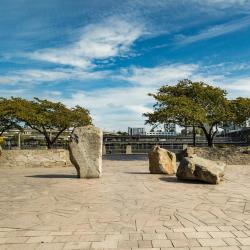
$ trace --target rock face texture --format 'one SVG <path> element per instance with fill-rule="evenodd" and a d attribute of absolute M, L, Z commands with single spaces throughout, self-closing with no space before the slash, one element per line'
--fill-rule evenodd
<path fill-rule="evenodd" d="M 91 125 L 83 127 L 78 127 L 73 130 L 71 137 L 71 141 L 69 145 L 70 159 L 77 171 L 78 178 L 99 178 L 101 174 L 102 170 L 102 139 L 103 135 L 101 130 Z"/>
<path fill-rule="evenodd" d="M 165 149 L 158 147 L 160 146 L 155 146 L 149 153 L 148 155 L 149 159 L 149 169 L 150 173 L 155 174 L 167 174 L 171 175 L 176 173 L 176 158 L 175 154 Z"/>
<path fill-rule="evenodd" d="M 195 153 L 195 151 L 193 147 L 189 147 L 189 146 L 182 151 L 176 154 L 176 157 L 178 161 L 180 161 L 185 157 L 192 157 Z"/>
<path fill-rule="evenodd" d="M 178 168 L 176 176 L 180 179 L 189 180 L 197 180 L 212 184 L 218 184 L 222 179 L 224 175 L 224 172 L 225 164 L 221 162 L 212 161 L 207 159 L 202 158 L 196 155 L 194 155 L 190 157 L 185 157 L 182 159 Z"/>
<path fill-rule="evenodd" d="M 68 150 L 62 149 L 55 149 L 47 150 L 43 149 L 40 149 L 36 150 L 2 150 L 2 154 L 0 157 L 0 168 L 36 168 L 34 167 L 42 168 L 65 167 L 72 167 L 72 165 L 69 158 L 69 154 Z"/>

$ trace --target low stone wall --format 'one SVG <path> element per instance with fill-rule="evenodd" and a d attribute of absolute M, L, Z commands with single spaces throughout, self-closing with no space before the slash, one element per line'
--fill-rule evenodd
<path fill-rule="evenodd" d="M 250 165 L 250 149 L 246 147 L 232 147 L 220 148 L 216 147 L 218 148 L 195 148 L 195 152 L 197 155 L 207 159 L 214 160 L 222 161 L 230 165 Z"/>
<path fill-rule="evenodd" d="M 50 150 L 3 150 L 1 155 L 0 158 L 0 168 L 31 168 L 40 167 L 45 168 L 60 167 L 65 167 L 72 166 L 70 161 L 69 158 L 69 154 L 68 150 L 60 149 L 54 149 Z"/>

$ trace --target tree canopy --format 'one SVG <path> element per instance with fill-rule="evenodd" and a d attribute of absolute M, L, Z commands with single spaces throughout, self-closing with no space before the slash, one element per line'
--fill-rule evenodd
<path fill-rule="evenodd" d="M 84 108 L 79 106 L 75 106 L 74 108 L 68 108 L 63 104 L 59 102 L 54 102 L 46 100 L 42 100 L 38 98 L 34 98 L 33 100 L 28 100 L 21 98 L 16 98 L 12 97 L 11 99 L 5 99 L 6 106 L 5 111 L 12 117 L 14 117 L 17 122 L 18 126 L 27 126 L 39 132 L 44 135 L 48 148 L 51 148 L 61 134 L 67 129 L 79 126 L 84 126 L 92 123 L 92 121 L 88 110 Z M 51 133 L 53 130 L 53 136 Z"/>
<path fill-rule="evenodd" d="M 209 85 L 203 82 L 194 82 L 186 79 L 180 81 L 174 86 L 166 85 L 161 87 L 156 94 L 148 94 L 156 100 L 153 112 L 144 114 L 147 118 L 146 123 L 152 124 L 159 123 L 166 123 L 173 122 L 181 126 L 191 126 L 200 128 L 204 133 L 208 142 L 208 146 L 212 146 L 214 137 L 218 131 L 218 127 L 224 123 L 229 121 L 241 123 L 249 117 L 249 99 L 239 98 L 233 101 L 230 101 L 226 98 L 227 92 L 221 88 Z M 244 115 L 242 112 L 244 109 Z"/>
<path fill-rule="evenodd" d="M 249 118 L 250 120 L 250 98 L 247 98 L 239 97 L 234 100 L 232 100 L 230 101 L 230 105 L 234 119 L 234 123 L 240 126 L 246 126 L 246 123 Z"/>
<path fill-rule="evenodd" d="M 10 129 L 16 128 L 21 130 L 22 128 L 19 124 L 19 123 L 13 111 L 10 103 L 9 100 L 8 100 L 4 98 L 0 98 L 0 136 L 6 131 Z"/>

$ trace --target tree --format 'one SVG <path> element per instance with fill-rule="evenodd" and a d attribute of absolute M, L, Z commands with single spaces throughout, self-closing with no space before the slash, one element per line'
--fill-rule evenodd
<path fill-rule="evenodd" d="M 247 121 L 250 119 L 250 98 L 247 98 L 239 97 L 234 100 L 231 100 L 230 103 L 231 112 L 233 113 L 234 117 L 234 123 L 240 126 L 246 126 Z"/>
<path fill-rule="evenodd" d="M 0 98 L 0 136 L 2 136 L 5 131 L 16 128 L 20 130 L 22 130 L 22 127 L 20 126 L 18 121 L 15 116 L 15 113 L 11 107 L 9 100 L 8 100 L 4 98 Z"/>
<path fill-rule="evenodd" d="M 231 114 L 226 96 L 226 91 L 220 88 L 209 85 L 203 82 L 195 82 L 185 79 L 186 80 L 179 81 L 177 85 L 171 86 L 168 85 L 162 86 L 156 94 L 150 94 L 148 95 L 153 96 L 156 101 L 153 112 L 144 114 L 147 118 L 146 123 L 153 124 L 158 123 L 156 122 L 165 123 L 172 122 L 184 127 L 200 128 L 204 133 L 209 147 L 213 146 L 213 141 L 215 136 L 218 131 L 218 127 L 222 124 L 223 121 L 228 121 Z"/>
<path fill-rule="evenodd" d="M 88 110 L 82 107 L 78 106 L 72 108 L 68 108 L 63 104 L 59 102 L 53 102 L 46 100 L 42 100 L 38 98 L 34 98 L 34 100 L 27 100 L 20 98 L 13 98 L 12 96 L 11 100 L 12 106 L 15 110 L 15 114 L 18 120 L 23 123 L 27 126 L 35 130 L 44 135 L 48 149 L 52 148 L 52 146 L 56 141 L 61 134 L 67 129 L 79 126 L 83 126 L 91 124 L 91 118 Z M 53 131 L 54 136 L 51 135 Z"/>

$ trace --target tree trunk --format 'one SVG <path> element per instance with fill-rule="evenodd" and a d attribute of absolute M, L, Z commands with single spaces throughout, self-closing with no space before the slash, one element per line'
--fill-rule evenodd
<path fill-rule="evenodd" d="M 214 146 L 213 143 L 213 138 L 211 134 L 208 134 L 208 136 L 206 136 L 208 147 L 213 147 Z"/>
<path fill-rule="evenodd" d="M 46 130 L 45 128 L 44 130 L 44 134 L 46 141 L 46 142 L 48 149 L 51 149 L 54 144 L 58 138 L 67 128 L 68 127 L 61 129 L 55 136 L 54 138 L 51 138 L 51 133 L 48 134 Z"/>
<path fill-rule="evenodd" d="M 207 132 L 206 128 L 203 126 L 199 127 L 202 129 L 205 135 L 207 142 L 208 147 L 213 147 L 213 141 L 215 133 L 212 132 L 213 128 L 213 126 L 210 127 L 209 132 Z"/>
<path fill-rule="evenodd" d="M 46 140 L 47 148 L 50 149 L 52 148 L 52 146 L 51 142 Z"/>
<path fill-rule="evenodd" d="M 50 149 L 52 148 L 52 143 L 48 135 L 46 134 L 44 134 L 46 142 L 47 148 Z"/>
<path fill-rule="evenodd" d="M 52 144 L 53 144 L 51 140 L 50 141 L 50 137 L 46 129 L 44 128 L 46 127 L 42 127 L 43 131 L 43 134 L 45 138 L 46 142 L 47 148 L 50 149 L 52 148 Z"/>
<path fill-rule="evenodd" d="M 195 148 L 196 144 L 196 133 L 195 126 L 193 126 L 193 145 Z"/>

